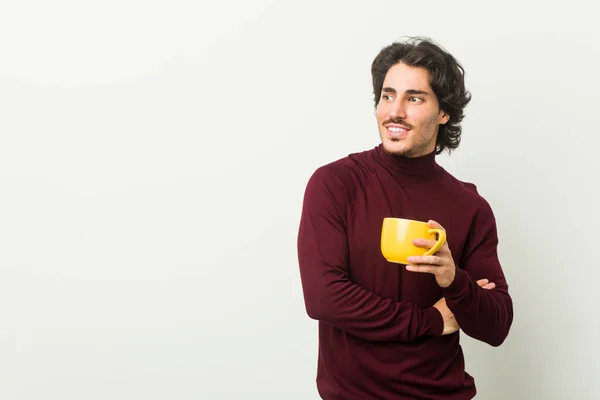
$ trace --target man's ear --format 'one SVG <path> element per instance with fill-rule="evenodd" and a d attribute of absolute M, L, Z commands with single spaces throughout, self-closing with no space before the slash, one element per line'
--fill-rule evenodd
<path fill-rule="evenodd" d="M 450 116 L 446 112 L 442 110 L 442 116 L 441 114 L 440 124 L 446 124 L 449 120 Z"/>

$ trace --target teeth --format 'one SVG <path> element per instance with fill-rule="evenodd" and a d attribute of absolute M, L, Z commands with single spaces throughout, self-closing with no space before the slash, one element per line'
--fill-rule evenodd
<path fill-rule="evenodd" d="M 406 129 L 394 127 L 387 128 L 390 130 L 390 131 L 395 133 L 404 132 L 406 131 Z"/>

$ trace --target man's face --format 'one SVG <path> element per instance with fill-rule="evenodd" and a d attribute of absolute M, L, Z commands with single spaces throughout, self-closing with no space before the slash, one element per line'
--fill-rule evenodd
<path fill-rule="evenodd" d="M 376 116 L 380 135 L 384 149 L 389 153 L 411 157 L 422 156 L 433 152 L 435 148 L 439 125 L 448 122 L 448 115 L 440 110 L 437 97 L 429 85 L 429 73 L 425 68 L 409 66 L 399 62 L 389 69 L 384 80 L 380 100 L 376 109 Z"/>

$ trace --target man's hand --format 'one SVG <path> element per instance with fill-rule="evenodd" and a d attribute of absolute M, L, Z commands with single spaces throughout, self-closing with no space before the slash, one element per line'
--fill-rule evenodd
<path fill-rule="evenodd" d="M 447 240 L 440 249 L 434 254 L 429 256 L 412 256 L 408 258 L 410 265 L 405 266 L 408 271 L 430 273 L 434 275 L 439 286 L 444 288 L 449 286 L 454 281 L 456 267 L 451 254 Z M 424 239 L 414 239 L 413 244 L 418 247 L 430 249 L 436 244 L 436 241 Z M 444 229 L 441 225 L 435 221 L 431 220 L 428 223 L 431 228 Z"/>
<path fill-rule="evenodd" d="M 491 282 L 490 283 L 488 279 L 481 279 L 477 281 L 477 284 L 481 287 L 485 289 L 494 289 L 495 287 L 495 283 Z"/>
<path fill-rule="evenodd" d="M 442 298 L 437 302 L 433 306 L 441 313 L 444 322 L 444 326 L 442 335 L 446 335 L 451 334 L 457 332 L 460 328 L 453 314 L 447 306 L 445 298 Z M 482 288 L 490 290 L 495 288 L 495 283 L 490 283 L 488 279 L 482 279 L 477 281 L 477 284 Z"/>
<path fill-rule="evenodd" d="M 457 332 L 460 328 L 457 322 L 453 313 L 449 309 L 446 303 L 445 298 L 441 298 L 438 302 L 435 303 L 433 307 L 435 307 L 439 311 L 442 316 L 444 325 L 443 327 L 443 331 L 442 335 L 446 335 L 451 334 Z"/>

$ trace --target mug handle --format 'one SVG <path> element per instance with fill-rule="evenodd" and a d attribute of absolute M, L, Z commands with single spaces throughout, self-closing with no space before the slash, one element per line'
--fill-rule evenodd
<path fill-rule="evenodd" d="M 446 240 L 446 234 L 445 230 L 441 229 L 431 229 L 430 228 L 429 233 L 430 234 L 436 233 L 438 236 L 436 244 L 429 250 L 423 255 L 428 256 L 435 254 L 433 253 L 435 253 L 442 247 Z"/>

